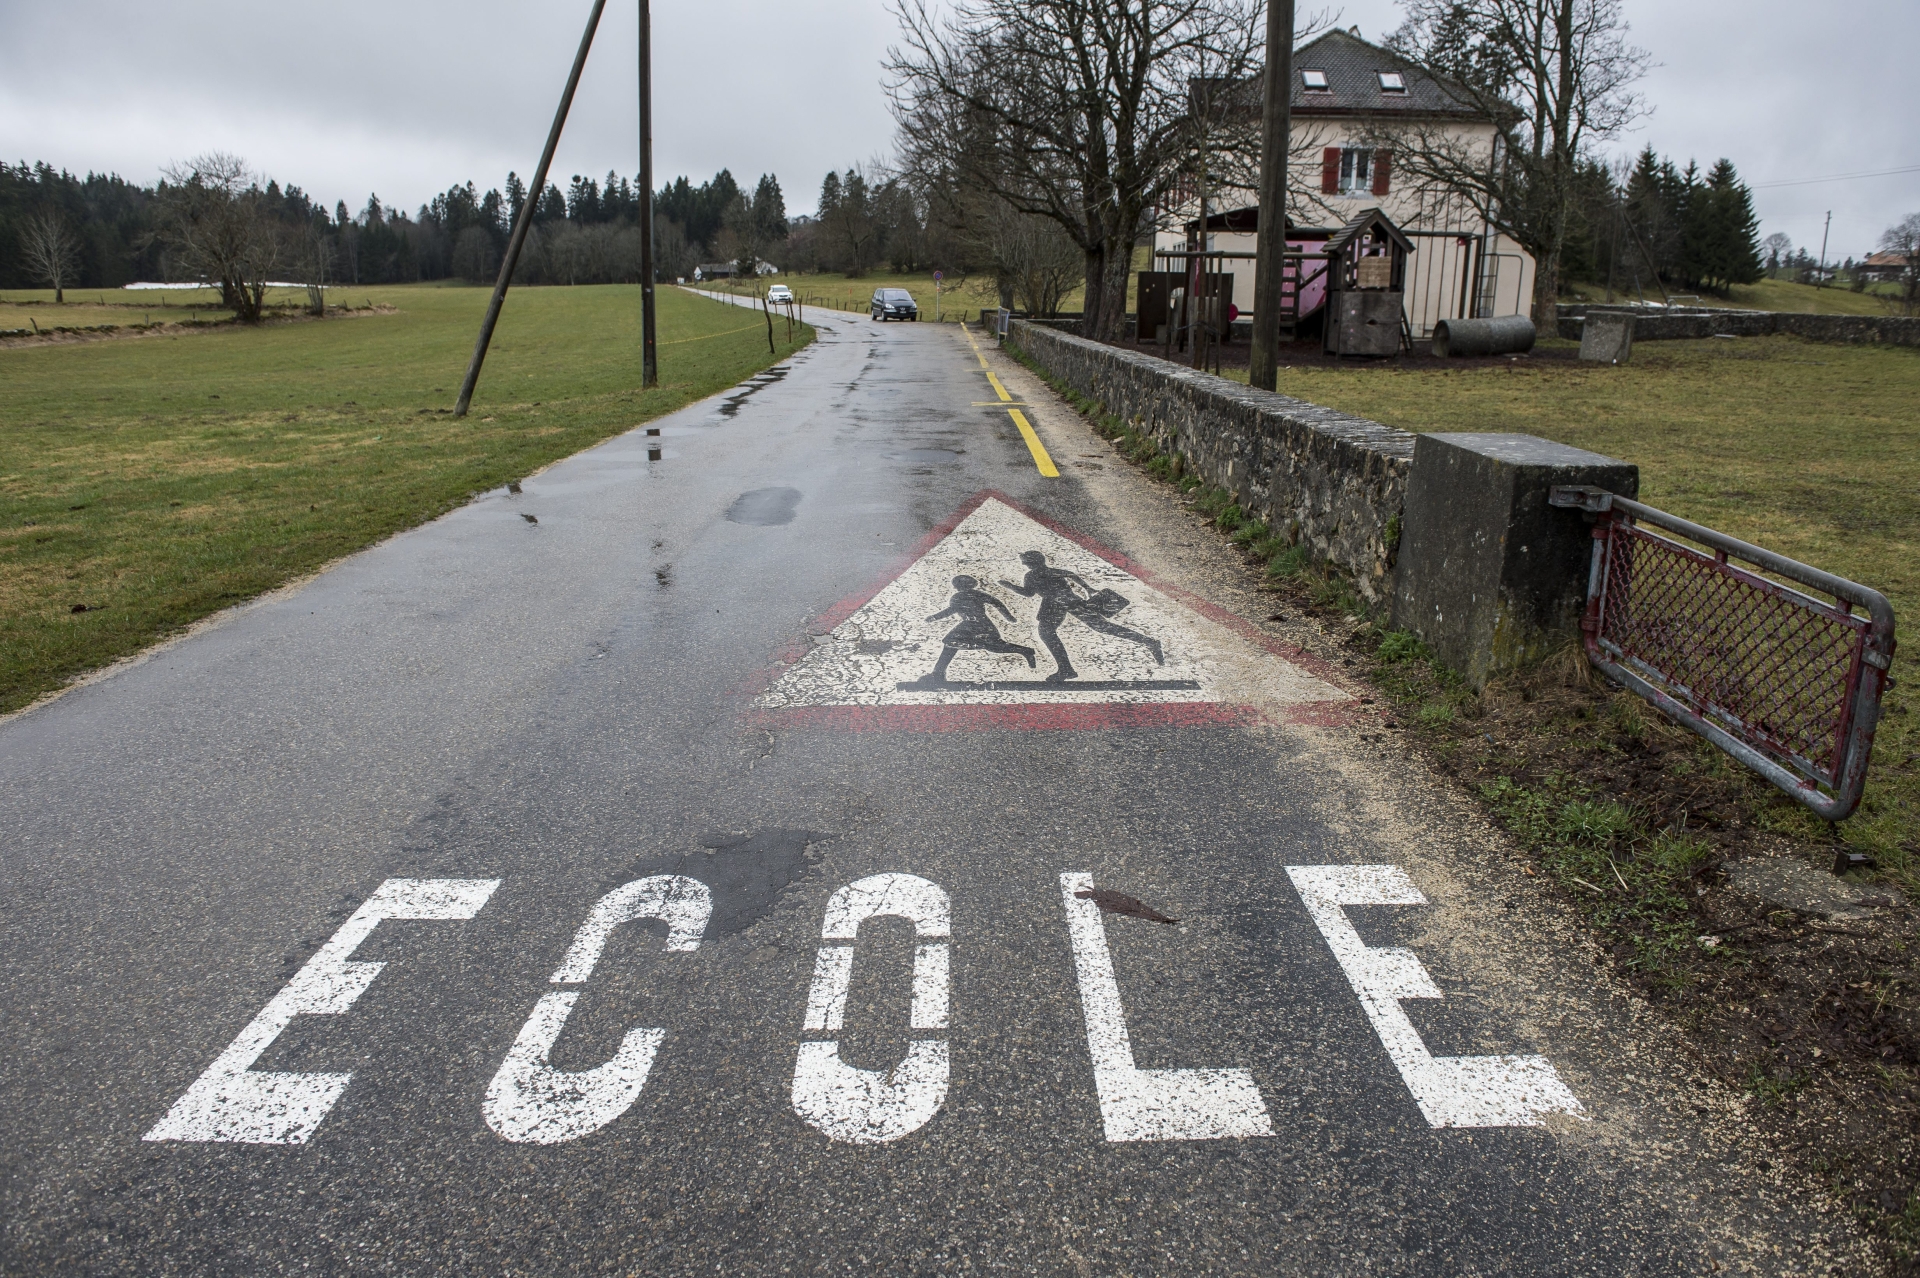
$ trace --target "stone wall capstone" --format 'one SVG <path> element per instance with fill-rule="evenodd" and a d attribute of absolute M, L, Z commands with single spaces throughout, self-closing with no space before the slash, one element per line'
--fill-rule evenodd
<path fill-rule="evenodd" d="M 1200 480 L 1231 492 L 1242 510 L 1351 575 L 1361 596 L 1371 605 L 1383 608 L 1391 597 L 1394 553 L 1414 450 L 1414 434 L 1286 396 L 1263 391 L 1147 355 L 1112 347 L 1028 322 L 1013 321 L 1006 341 L 1057 379 L 1147 435 Z"/>
<path fill-rule="evenodd" d="M 1586 314 L 1630 314 L 1635 317 L 1634 340 L 1639 341 L 1702 339 L 1721 335 L 1743 337 L 1785 334 L 1830 343 L 1920 346 L 1920 317 L 1858 316 L 1697 308 L 1646 308 L 1564 303 L 1557 308 L 1557 335 L 1568 340 L 1580 340 Z"/>

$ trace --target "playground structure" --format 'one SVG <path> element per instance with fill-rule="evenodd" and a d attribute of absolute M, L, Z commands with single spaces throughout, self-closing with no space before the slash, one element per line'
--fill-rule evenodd
<path fill-rule="evenodd" d="M 1494 232 L 1407 228 L 1394 223 L 1378 208 L 1370 208 L 1340 228 L 1288 226 L 1278 329 L 1281 342 L 1317 340 L 1332 353 L 1388 355 L 1433 337 L 1436 326 L 1450 320 L 1526 315 L 1531 301 L 1532 262 Z M 1207 217 L 1207 249 L 1199 248 L 1199 221 L 1188 223 L 1185 247 L 1155 249 L 1156 270 L 1139 272 L 1138 341 L 1162 343 L 1170 355 L 1202 349 L 1196 367 L 1210 366 L 1212 346 L 1233 340 L 1233 318 L 1246 319 L 1252 311 L 1258 208 L 1242 208 Z M 1379 293 L 1398 294 L 1401 312 L 1400 338 L 1394 349 L 1358 349 L 1351 341 L 1327 336 L 1328 305 L 1383 308 Z M 1392 270 L 1390 286 L 1360 282 L 1357 259 L 1338 280 L 1329 268 L 1337 257 L 1353 252 L 1356 238 L 1369 244 L 1358 256 L 1387 256 Z M 1395 246 L 1389 254 L 1381 249 L 1383 238 Z M 1383 315 L 1370 311 L 1379 330 Z M 1189 291 L 1199 302 L 1186 305 Z M 1229 264 L 1248 263 L 1236 272 Z"/>

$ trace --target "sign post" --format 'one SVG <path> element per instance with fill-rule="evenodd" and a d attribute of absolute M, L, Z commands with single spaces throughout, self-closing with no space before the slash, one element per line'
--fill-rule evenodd
<path fill-rule="evenodd" d="M 937 270 L 933 274 L 936 290 L 936 323 L 941 321 L 941 287 L 943 276 L 943 271 Z"/>

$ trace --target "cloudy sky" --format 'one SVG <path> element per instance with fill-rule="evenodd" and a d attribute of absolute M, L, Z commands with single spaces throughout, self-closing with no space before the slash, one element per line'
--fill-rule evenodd
<path fill-rule="evenodd" d="M 583 0 L 337 0 L 320 7 L 261 0 L 0 0 L 0 156 L 151 181 L 168 162 L 224 149 L 328 202 L 361 208 L 370 192 L 408 209 L 457 181 L 498 186 L 509 169 L 531 173 L 589 5 Z M 1731 156 L 1755 190 L 1764 233 L 1783 231 L 1818 253 L 1823 216 L 1832 210 L 1832 258 L 1867 252 L 1885 226 L 1920 207 L 1920 142 L 1910 65 L 1920 41 L 1920 5 L 1910 0 L 1827 0 L 1812 23 L 1807 5 L 1780 0 L 1623 0 L 1636 39 L 1660 64 L 1643 86 L 1657 110 L 1613 148 L 1630 151 L 1647 142 L 1681 161 Z M 778 173 L 793 212 L 811 209 L 824 171 L 886 152 L 891 136 L 878 65 L 896 30 L 882 0 L 654 0 L 657 175 L 705 177 L 724 165 L 744 179 Z M 636 171 L 635 4 L 612 0 L 555 166 L 555 175 Z M 1395 0 L 1345 0 L 1338 20 L 1375 39 L 1399 22 Z M 1907 174 L 1818 181 L 1905 167 Z"/>

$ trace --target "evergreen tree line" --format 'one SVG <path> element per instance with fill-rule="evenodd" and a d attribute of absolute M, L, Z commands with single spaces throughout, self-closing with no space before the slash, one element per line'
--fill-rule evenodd
<path fill-rule="evenodd" d="M 1694 162 L 1681 169 L 1648 146 L 1630 166 L 1613 167 L 1596 160 L 1582 162 L 1576 184 L 1575 211 L 1563 262 L 1563 273 L 1630 292 L 1686 291 L 1724 294 L 1734 284 L 1750 284 L 1764 277 L 1766 266 L 1749 188 L 1740 180 L 1732 160 L 1721 158 L 1704 176 Z"/>
<path fill-rule="evenodd" d="M 372 195 L 356 213 L 340 200 L 331 211 L 294 186 L 255 179 L 244 195 L 250 214 L 271 224 L 282 244 L 274 270 L 276 277 L 301 283 L 384 284 L 455 278 L 491 284 L 529 191 L 517 174 L 510 172 L 503 187 L 480 192 L 473 182 L 449 188 L 409 215 Z M 114 175 L 72 173 L 25 162 L 0 166 L 0 288 L 31 288 L 45 283 L 27 246 L 30 230 L 53 220 L 67 239 L 66 289 L 115 288 L 140 279 L 167 282 L 195 278 L 167 233 L 168 196 L 181 193 L 165 179 L 145 187 Z M 639 187 L 611 171 L 601 181 L 575 174 L 564 191 L 552 182 L 535 202 L 529 236 L 515 274 L 516 284 L 637 282 L 640 276 Z M 784 258 L 790 227 L 777 177 L 768 174 L 748 193 L 725 169 L 697 187 L 683 176 L 655 195 L 656 277 L 688 276 L 702 262 Z"/>

